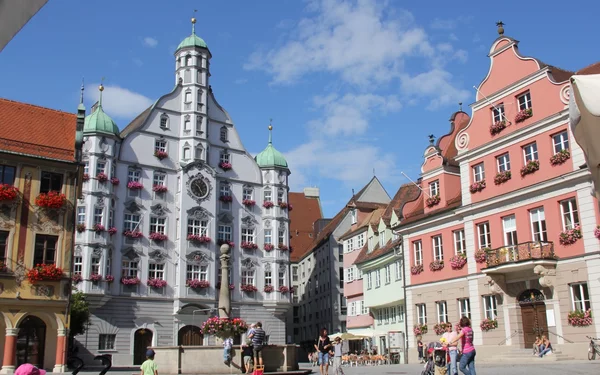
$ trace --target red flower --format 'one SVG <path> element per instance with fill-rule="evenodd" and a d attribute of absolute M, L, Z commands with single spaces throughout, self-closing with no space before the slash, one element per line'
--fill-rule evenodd
<path fill-rule="evenodd" d="M 42 193 L 36 198 L 35 203 L 38 207 L 58 209 L 62 207 L 66 202 L 66 196 L 56 191 L 51 191 L 47 193 Z"/>
<path fill-rule="evenodd" d="M 28 271 L 27 276 L 30 283 L 33 284 L 39 281 L 47 280 L 52 281 L 58 281 L 65 275 L 62 269 L 53 264 L 37 264 L 35 267 Z"/>

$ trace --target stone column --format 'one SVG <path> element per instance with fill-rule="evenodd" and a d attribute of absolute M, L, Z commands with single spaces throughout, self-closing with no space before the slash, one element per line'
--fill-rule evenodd
<path fill-rule="evenodd" d="M 13 374 L 15 370 L 16 358 L 16 344 L 19 328 L 7 328 L 5 338 L 3 363 L 0 374 Z"/>
<path fill-rule="evenodd" d="M 53 369 L 53 373 L 61 373 L 65 372 L 65 355 L 66 347 L 67 339 L 66 341 L 67 329 L 58 329 L 57 332 L 56 353 L 55 356 L 55 365 Z"/>
<path fill-rule="evenodd" d="M 220 255 L 221 279 L 221 285 L 219 297 L 219 318 L 226 318 L 230 317 L 231 310 L 231 306 L 229 284 L 229 273 L 230 247 L 227 243 L 220 246 Z"/>

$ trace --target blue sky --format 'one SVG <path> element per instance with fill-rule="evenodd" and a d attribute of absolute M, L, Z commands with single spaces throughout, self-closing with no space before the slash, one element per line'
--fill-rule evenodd
<path fill-rule="evenodd" d="M 94 101 L 97 83 L 105 76 L 105 109 L 122 128 L 156 98 L 171 90 L 174 83 L 174 51 L 178 43 L 192 32 L 189 20 L 197 8 L 197 34 L 205 39 L 213 56 L 211 63 L 211 83 L 218 102 L 229 111 L 247 149 L 254 155 L 266 146 L 268 119 L 273 118 L 275 146 L 287 156 L 292 171 L 291 184 L 298 191 L 304 186 L 320 186 L 324 213 L 332 217 L 350 197 L 352 189 L 360 189 L 375 172 L 392 196 L 400 184 L 407 182 L 401 171 L 417 179 L 428 134 L 441 136 L 449 130 L 448 119 L 462 101 L 466 109 L 474 99 L 474 88 L 486 75 L 489 65 L 488 50 L 497 35 L 495 21 L 505 21 L 506 34 L 521 41 L 520 52 L 568 70 L 576 70 L 599 60 L 598 49 L 584 47 L 597 45 L 593 25 L 600 6 L 584 0 L 574 0 L 554 6 L 550 2 L 505 0 L 498 4 L 480 1 L 344 1 L 340 0 L 182 1 L 95 1 L 51 0 L 0 54 L 0 97 L 75 112 L 82 76 L 86 81 L 86 105 Z"/>

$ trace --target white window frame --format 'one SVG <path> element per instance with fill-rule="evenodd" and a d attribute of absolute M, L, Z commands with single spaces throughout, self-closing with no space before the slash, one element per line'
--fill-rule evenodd
<path fill-rule="evenodd" d="M 436 304 L 437 315 L 437 319 L 438 323 L 448 323 L 449 319 L 448 320 L 448 315 L 447 302 L 445 301 L 437 301 Z"/>
<path fill-rule="evenodd" d="M 502 216 L 503 234 L 503 240 L 505 246 L 516 246 L 518 243 L 518 234 L 517 229 L 516 216 L 514 214 L 503 217 Z"/>
<path fill-rule="evenodd" d="M 166 268 L 164 263 L 160 263 L 150 262 L 148 264 L 148 279 L 153 279 L 151 278 L 162 280 L 166 280 L 165 277 L 165 268 Z"/>
<path fill-rule="evenodd" d="M 106 164 L 108 164 L 104 161 L 97 161 L 96 166 L 96 176 L 101 173 L 102 173 L 106 174 Z"/>
<path fill-rule="evenodd" d="M 436 180 L 429 183 L 429 191 L 430 197 L 438 196 L 440 193 L 440 184 L 439 180 Z"/>
<path fill-rule="evenodd" d="M 357 223 L 357 212 L 355 208 L 351 209 L 351 224 L 353 225 Z"/>
<path fill-rule="evenodd" d="M 208 276 L 208 265 L 207 265 L 188 264 L 186 270 L 186 278 L 189 280 L 196 280 L 207 281 L 209 280 Z"/>
<path fill-rule="evenodd" d="M 413 242 L 414 266 L 415 265 L 422 265 L 423 263 L 423 255 L 422 244 L 422 240 L 418 240 Z"/>
<path fill-rule="evenodd" d="M 505 112 L 504 105 L 505 104 L 501 103 L 496 105 L 492 108 L 492 119 L 493 123 L 495 123 L 499 121 L 505 121 Z"/>
<path fill-rule="evenodd" d="M 499 172 L 511 171 L 510 162 L 510 156 L 508 152 L 505 153 L 496 157 L 496 161 L 498 173 Z"/>
<path fill-rule="evenodd" d="M 491 248 L 491 236 L 490 225 L 488 221 L 477 224 L 478 237 L 479 249 L 490 248 Z M 482 241 L 484 239 L 485 243 Z"/>
<path fill-rule="evenodd" d="M 517 100 L 519 107 L 520 111 L 532 108 L 531 101 L 531 95 L 529 91 L 528 91 L 524 93 L 518 96 L 517 95 Z"/>
<path fill-rule="evenodd" d="M 249 285 L 256 286 L 255 270 L 247 269 L 243 269 L 241 273 L 241 278 L 243 286 L 244 285 Z"/>
<path fill-rule="evenodd" d="M 128 182 L 139 182 L 141 178 L 141 171 L 137 169 L 129 169 L 128 172 Z"/>
<path fill-rule="evenodd" d="M 85 226 L 86 220 L 86 206 L 78 206 L 77 209 L 77 224 L 84 224 Z"/>
<path fill-rule="evenodd" d="M 397 281 L 401 281 L 402 279 L 402 262 L 400 261 L 396 261 L 395 264 L 395 280 Z"/>
<path fill-rule="evenodd" d="M 417 319 L 417 323 L 421 325 L 423 325 L 427 324 L 427 319 L 426 304 L 422 303 L 416 305 L 416 309 L 417 315 L 416 313 Z"/>
<path fill-rule="evenodd" d="M 482 162 L 477 164 L 472 167 L 473 173 L 474 182 L 480 182 L 485 180 L 485 172 L 484 163 Z"/>
<path fill-rule="evenodd" d="M 83 256 L 74 256 L 73 259 L 73 274 L 80 275 L 82 275 L 83 269 Z"/>
<path fill-rule="evenodd" d="M 356 246 L 358 249 L 362 249 L 364 247 L 365 241 L 365 233 L 360 233 L 356 238 Z"/>
<path fill-rule="evenodd" d="M 244 187 L 243 190 L 243 200 L 253 200 L 253 189 L 249 187 Z"/>
<path fill-rule="evenodd" d="M 187 232 L 188 235 L 194 235 L 205 236 L 207 235 L 208 227 L 208 220 L 188 219 L 188 223 Z"/>
<path fill-rule="evenodd" d="M 346 269 L 346 282 L 349 283 L 354 281 L 354 266 L 352 266 Z"/>
<path fill-rule="evenodd" d="M 167 232 L 166 224 L 167 222 L 166 218 L 151 216 L 150 219 L 150 228 L 149 232 L 151 233 L 155 233 L 166 234 Z"/>
<path fill-rule="evenodd" d="M 527 163 L 530 161 L 535 161 L 539 160 L 538 155 L 538 150 L 536 141 L 531 143 L 524 146 L 523 145 L 523 150 L 524 162 Z"/>
<path fill-rule="evenodd" d="M 102 225 L 103 223 L 104 212 L 104 208 L 102 207 L 94 207 L 93 225 L 99 224 Z"/>
<path fill-rule="evenodd" d="M 580 220 L 578 207 L 576 197 L 571 198 L 560 201 L 561 217 L 563 230 L 569 230 L 574 228 L 580 225 Z M 567 222 L 570 221 L 570 224 Z"/>
<path fill-rule="evenodd" d="M 232 241 L 233 235 L 232 225 L 220 225 L 222 224 L 218 225 L 218 240 L 227 241 Z"/>
<path fill-rule="evenodd" d="M 272 229 L 264 229 L 264 244 L 272 244 Z"/>
<path fill-rule="evenodd" d="M 443 251 L 443 243 L 442 236 L 440 235 L 435 235 L 437 236 L 432 236 L 432 240 L 433 258 L 435 260 L 442 261 L 444 260 Z"/>
<path fill-rule="evenodd" d="M 102 274 L 101 269 L 101 257 L 96 255 L 92 255 L 90 263 L 90 275 L 96 274 L 100 275 Z"/>
<path fill-rule="evenodd" d="M 138 277 L 139 279 L 139 262 L 137 261 L 132 261 L 128 259 L 123 259 L 122 262 L 122 271 L 121 275 L 124 277 Z"/>
<path fill-rule="evenodd" d="M 460 230 L 453 231 L 455 256 L 456 255 L 460 255 L 458 254 L 466 255 L 466 242 L 465 233 L 464 229 L 458 229 Z"/>
<path fill-rule="evenodd" d="M 385 231 L 383 231 L 379 233 L 380 245 L 380 247 L 383 247 L 385 245 L 386 241 Z"/>
<path fill-rule="evenodd" d="M 375 273 L 375 288 L 377 288 L 381 287 L 381 269 L 378 269 L 374 271 Z"/>
<path fill-rule="evenodd" d="M 546 225 L 544 207 L 538 207 L 529 211 L 530 217 L 532 237 L 532 240 L 538 242 L 548 242 L 547 226 Z"/>
<path fill-rule="evenodd" d="M 484 318 L 488 319 L 493 320 L 497 319 L 498 314 L 497 311 L 497 302 L 496 295 L 485 295 L 483 296 Z"/>
<path fill-rule="evenodd" d="M 228 142 L 228 131 L 227 127 L 224 126 L 220 128 L 220 140 L 223 142 Z"/>
<path fill-rule="evenodd" d="M 244 242 L 255 243 L 255 230 L 252 228 L 241 228 L 241 242 Z"/>
<path fill-rule="evenodd" d="M 570 284 L 570 291 L 572 303 L 572 307 L 573 311 L 586 311 L 591 308 L 591 303 L 588 285 L 586 281 L 581 283 Z M 577 295 L 577 294 L 579 294 L 579 299 Z M 585 298 L 587 293 L 587 299 Z"/>
<path fill-rule="evenodd" d="M 569 150 L 569 134 L 567 130 L 566 130 L 553 135 L 552 136 L 553 150 L 554 154 L 556 154 L 561 151 L 564 150 Z"/>
<path fill-rule="evenodd" d="M 385 283 L 386 285 L 391 283 L 391 266 L 392 265 L 388 264 L 384 267 L 385 269 Z"/>
<path fill-rule="evenodd" d="M 264 271 L 264 286 L 273 286 L 273 283 L 272 270 L 268 268 L 267 267 Z"/>
<path fill-rule="evenodd" d="M 465 316 L 471 319 L 471 314 L 470 299 L 468 298 L 459 298 L 458 300 L 458 304 L 459 318 Z"/>
<path fill-rule="evenodd" d="M 155 139 L 155 143 L 154 148 L 155 146 L 155 151 L 159 151 L 166 152 L 167 150 L 167 141 L 163 139 Z"/>
<path fill-rule="evenodd" d="M 373 272 L 371 271 L 370 270 L 367 274 L 367 290 L 371 290 L 373 286 L 373 282 L 372 277 Z"/>

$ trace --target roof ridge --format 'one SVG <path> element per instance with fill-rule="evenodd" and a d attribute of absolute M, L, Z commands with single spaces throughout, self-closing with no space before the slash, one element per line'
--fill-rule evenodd
<path fill-rule="evenodd" d="M 25 106 L 37 108 L 59 113 L 64 114 L 76 116 L 77 114 L 74 112 L 69 112 L 55 109 L 38 105 L 27 103 L 9 99 L 4 98 L 0 98 L 1 102 L 2 101 L 19 104 Z"/>

